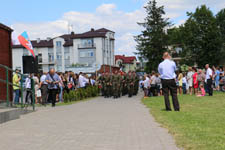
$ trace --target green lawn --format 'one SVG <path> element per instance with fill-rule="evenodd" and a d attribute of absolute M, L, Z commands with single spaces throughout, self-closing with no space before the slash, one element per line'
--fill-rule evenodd
<path fill-rule="evenodd" d="M 156 121 L 160 123 L 163 127 L 168 128 L 169 131 L 174 137 L 178 146 L 183 148 L 186 150 L 225 150 L 225 93 L 215 93 L 213 97 L 206 96 L 204 97 L 198 97 L 194 96 L 184 95 L 179 96 L 179 100 L 181 108 L 181 112 L 173 112 L 175 111 L 169 112 L 165 111 L 164 98 L 162 97 L 154 97 L 143 99 L 143 103 L 150 108 L 151 114 L 155 117 Z M 171 105 L 172 107 L 172 100 Z"/>

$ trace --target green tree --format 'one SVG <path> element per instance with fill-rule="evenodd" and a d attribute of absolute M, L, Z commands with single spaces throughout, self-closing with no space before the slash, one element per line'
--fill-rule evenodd
<path fill-rule="evenodd" d="M 167 30 L 168 36 L 168 44 L 171 45 L 180 45 L 182 42 L 182 35 L 180 30 L 182 30 L 178 27 L 174 27 L 172 28 Z"/>
<path fill-rule="evenodd" d="M 220 33 L 221 38 L 223 43 L 222 50 L 222 55 L 223 53 L 222 58 L 224 58 L 225 56 L 225 9 L 223 9 L 217 13 L 216 18 L 217 26 L 219 27 Z M 224 61 L 223 59 L 222 61 Z"/>
<path fill-rule="evenodd" d="M 220 33 L 224 38 L 225 34 L 225 9 L 223 9 L 217 13 L 216 18 L 217 26 L 218 24 L 220 31 Z M 225 37 L 224 40 L 225 42 Z"/>
<path fill-rule="evenodd" d="M 170 19 L 166 18 L 163 18 L 163 15 L 165 15 L 164 7 L 163 6 L 157 7 L 157 4 L 155 0 L 150 0 L 144 8 L 145 8 L 147 13 L 147 17 L 145 18 L 144 22 L 140 23 L 137 23 L 141 26 L 145 28 L 144 29 L 141 33 L 141 34 L 135 37 L 135 42 L 136 40 L 137 44 L 136 48 L 138 52 L 136 53 L 139 57 L 143 57 L 147 62 L 147 66 L 145 70 L 147 72 L 149 72 L 157 69 L 158 65 L 162 60 L 162 56 L 164 52 L 168 50 L 167 46 L 168 44 L 168 37 L 166 33 L 166 29 L 172 24 L 168 21 Z"/>
<path fill-rule="evenodd" d="M 222 43 L 220 33 L 220 31 L 216 23 L 216 19 L 211 10 L 204 5 L 203 4 L 200 8 L 198 7 L 194 13 L 188 13 L 186 14 L 190 17 L 188 19 L 183 26 L 180 27 L 183 39 L 183 48 L 182 55 L 184 59 L 184 63 L 190 65 L 194 65 L 195 63 L 200 67 L 204 67 L 204 65 L 208 63 L 212 65 L 218 65 L 219 60 L 221 59 L 222 53 Z"/>

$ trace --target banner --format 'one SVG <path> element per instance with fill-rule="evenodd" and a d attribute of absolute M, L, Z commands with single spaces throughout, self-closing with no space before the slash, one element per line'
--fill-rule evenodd
<path fill-rule="evenodd" d="M 30 51 L 34 58 L 35 58 L 35 56 L 34 52 L 33 47 L 30 40 L 29 41 L 28 35 L 26 31 L 25 31 L 20 35 L 18 37 L 19 41 L 21 45 L 22 45 L 29 51 Z"/>

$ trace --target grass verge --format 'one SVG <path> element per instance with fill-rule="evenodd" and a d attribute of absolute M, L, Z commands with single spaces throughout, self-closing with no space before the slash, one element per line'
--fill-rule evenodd
<path fill-rule="evenodd" d="M 181 112 L 173 112 L 175 111 L 169 112 L 165 111 L 164 97 L 154 97 L 143 99 L 143 103 L 149 108 L 151 113 L 154 117 L 163 127 L 168 128 L 169 131 L 174 137 L 178 146 L 183 148 L 186 150 L 225 150 L 225 93 L 215 93 L 213 97 L 206 96 L 204 97 L 199 97 L 187 95 L 182 95 L 178 97 L 180 104 L 181 108 Z"/>

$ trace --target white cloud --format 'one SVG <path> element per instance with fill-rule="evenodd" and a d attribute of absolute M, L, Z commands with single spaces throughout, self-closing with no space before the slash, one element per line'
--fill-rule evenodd
<path fill-rule="evenodd" d="M 27 31 L 31 39 L 39 38 L 43 39 L 47 37 L 54 37 L 68 32 L 68 24 L 73 24 L 73 29 L 76 33 L 80 33 L 88 31 L 92 28 L 100 28 L 104 27 L 116 32 L 116 53 L 122 54 L 126 53 L 127 54 L 132 55 L 135 50 L 135 42 L 133 37 L 135 33 L 139 32 L 141 29 L 137 22 L 143 21 L 145 14 L 144 9 L 136 10 L 132 12 L 125 12 L 117 10 L 115 4 L 103 4 L 97 8 L 95 13 L 80 12 L 72 11 L 64 13 L 62 17 L 57 20 L 49 22 L 35 23 L 19 23 L 13 24 L 13 27 L 17 33 L 17 34 L 21 33 L 25 30 Z"/>
<path fill-rule="evenodd" d="M 142 21 L 146 17 L 145 9 L 141 8 L 131 12 L 127 12 L 118 10 L 115 4 L 103 4 L 97 7 L 95 13 L 71 11 L 64 13 L 61 18 L 54 21 L 47 22 L 33 23 L 17 23 L 12 25 L 15 30 L 17 34 L 22 33 L 25 29 L 32 39 L 41 38 L 43 39 L 47 37 L 54 37 L 68 32 L 68 24 L 72 24 L 75 33 L 81 33 L 89 30 L 92 28 L 100 28 L 104 27 L 116 32 L 116 54 L 122 54 L 133 55 L 133 51 L 134 53 L 136 44 L 134 40 L 133 36 L 139 34 L 142 28 L 136 24 Z M 214 9 L 218 11 L 225 6 L 225 2 L 222 0 L 198 0 L 200 1 L 192 0 L 157 0 L 159 6 L 164 5 L 166 13 L 166 17 L 168 17 L 177 25 L 184 23 L 185 19 L 185 13 L 188 11 L 193 11 L 198 6 L 205 4 L 209 7 Z M 146 4 L 147 0 L 132 0 L 135 1 L 142 1 L 144 6 Z"/>
<path fill-rule="evenodd" d="M 135 34 L 129 33 L 129 32 L 122 35 L 122 36 L 117 39 L 117 41 L 121 41 L 120 42 L 116 42 L 117 45 L 118 43 L 118 47 L 120 48 L 118 48 L 116 53 L 122 55 L 124 54 L 130 56 L 134 55 L 134 52 L 136 52 L 136 50 L 133 50 L 136 46 L 136 41 L 135 43 L 134 38 Z M 133 51 L 129 51 L 132 49 Z"/>
<path fill-rule="evenodd" d="M 108 15 L 112 15 L 112 14 L 115 10 L 116 9 L 116 5 L 114 4 L 103 4 L 97 8 L 96 11 L 101 14 Z"/>

